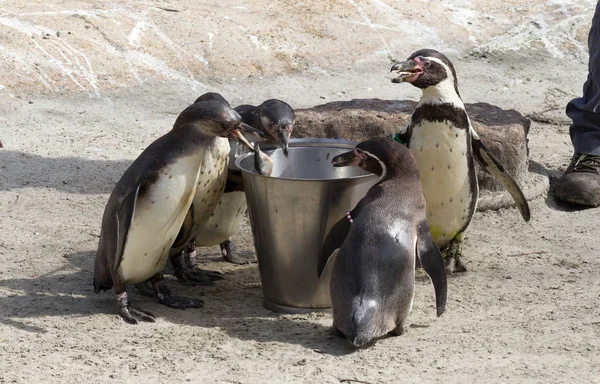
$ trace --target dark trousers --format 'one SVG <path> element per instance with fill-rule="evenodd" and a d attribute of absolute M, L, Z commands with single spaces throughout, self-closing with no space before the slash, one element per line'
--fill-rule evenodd
<path fill-rule="evenodd" d="M 571 139 L 573 144 L 575 153 L 582 153 L 596 155 L 600 156 L 600 105 L 597 109 L 598 113 L 593 112 L 595 108 L 600 102 L 600 1 L 598 1 L 589 34 L 588 41 L 589 59 L 587 80 L 584 84 L 583 89 L 583 97 L 574 99 L 567 104 L 566 113 L 572 120 L 572 124 L 570 130 Z"/>

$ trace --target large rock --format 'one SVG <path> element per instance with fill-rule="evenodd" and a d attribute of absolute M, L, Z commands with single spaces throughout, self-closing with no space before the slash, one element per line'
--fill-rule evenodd
<path fill-rule="evenodd" d="M 293 137 L 342 138 L 356 141 L 360 141 L 379 136 L 388 136 L 400 131 L 408 122 L 416 103 L 411 101 L 369 99 L 357 99 L 348 101 L 333 102 L 306 109 L 296 110 L 297 120 Z M 515 110 L 505 110 L 486 103 L 466 104 L 467 111 L 475 129 L 494 155 L 503 163 L 508 171 L 520 182 L 525 181 L 528 173 L 528 157 L 527 136 L 531 122 Z M 496 191 L 503 190 L 501 184 L 478 168 L 479 183 L 482 190 Z"/>

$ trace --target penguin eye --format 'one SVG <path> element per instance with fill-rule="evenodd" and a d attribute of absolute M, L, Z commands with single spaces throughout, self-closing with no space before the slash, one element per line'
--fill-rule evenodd
<path fill-rule="evenodd" d="M 424 68 L 429 68 L 431 64 L 429 61 L 424 61 L 422 65 L 423 65 Z"/>

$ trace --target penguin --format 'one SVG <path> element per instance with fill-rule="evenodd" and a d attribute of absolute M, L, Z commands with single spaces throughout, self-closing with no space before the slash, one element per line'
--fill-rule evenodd
<path fill-rule="evenodd" d="M 324 241 L 319 259 L 318 272 L 320 278 L 329 260 L 333 263 L 330 286 L 334 333 L 346 337 L 353 347 L 362 347 L 389 333 L 400 335 L 406 331 L 406 322 L 411 310 L 414 296 L 415 266 L 417 258 L 431 279 L 435 291 L 437 317 L 446 310 L 447 286 L 444 259 L 430 233 L 425 212 L 425 201 L 419 178 L 419 172 L 415 159 L 407 148 L 390 138 L 374 138 L 358 144 L 354 150 L 334 157 L 332 161 L 334 167 L 358 166 L 379 176 L 379 180 L 347 215 L 333 226 Z"/>
<path fill-rule="evenodd" d="M 289 150 L 289 141 L 293 130 L 296 117 L 292 107 L 286 102 L 276 99 L 270 99 L 265 101 L 258 106 L 248 105 L 240 105 L 234 109 L 242 116 L 243 121 L 251 126 L 261 130 L 271 138 L 271 141 L 276 141 L 281 146 L 284 156 L 288 158 Z"/>
<path fill-rule="evenodd" d="M 178 116 L 171 131 L 151 143 L 128 168 L 117 183 L 109 198 L 103 214 L 101 232 L 94 267 L 94 292 L 112 288 L 118 300 L 120 316 L 128 323 L 134 324 L 140 321 L 155 321 L 154 315 L 146 311 L 132 308 L 125 289 L 128 284 L 141 283 L 149 279 L 156 296 L 162 304 L 175 308 L 197 308 L 203 305 L 202 301 L 172 295 L 163 280 L 162 271 L 167 261 L 170 249 L 176 240 L 194 199 L 199 193 L 205 195 L 206 203 L 204 209 L 193 213 L 206 217 L 213 211 L 220 198 L 219 180 L 210 181 L 203 169 L 217 163 L 226 170 L 230 138 L 244 142 L 250 147 L 240 130 L 251 133 L 257 131 L 243 123 L 239 114 L 226 103 L 212 100 L 196 103 L 188 107 Z"/>
<path fill-rule="evenodd" d="M 409 83 L 422 90 L 422 96 L 413 113 L 410 122 L 396 137 L 400 141 L 405 143 L 415 157 L 420 170 L 421 180 L 427 206 L 427 217 L 431 233 L 436 243 L 446 254 L 447 273 L 467 271 L 462 259 L 461 243 L 476 209 L 479 192 L 474 160 L 477 160 L 485 171 L 501 182 L 514 199 L 521 214 L 526 222 L 530 220 L 530 209 L 520 187 L 498 159 L 489 150 L 481 140 L 471 124 L 459 92 L 455 68 L 448 58 L 440 52 L 430 49 L 423 49 L 415 52 L 405 61 L 393 64 L 391 71 L 396 71 L 398 76 L 392 79 L 393 83 Z"/>
<path fill-rule="evenodd" d="M 213 280 L 220 278 L 214 271 L 202 271 L 197 268 L 195 259 L 196 255 L 196 246 L 210 246 L 219 244 L 224 260 L 234 264 L 248 264 L 256 260 L 254 255 L 243 255 L 235 253 L 235 246 L 231 238 L 246 213 L 247 207 L 243 186 L 241 171 L 234 165 L 230 155 L 227 179 L 224 192 L 216 208 L 207 220 L 203 220 L 198 227 L 193 241 L 188 244 L 184 254 L 174 255 L 173 262 L 183 257 L 183 261 L 174 262 L 175 275 L 183 282 L 195 284 L 212 285 Z M 289 155 L 288 144 L 296 120 L 296 116 L 292 107 L 287 103 L 277 99 L 269 99 L 257 106 L 245 104 L 235 108 L 242 118 L 243 122 L 260 131 L 265 138 L 255 136 L 249 140 L 255 141 L 256 165 L 258 172 L 264 175 L 269 175 L 272 170 L 272 163 L 266 154 L 261 151 L 257 144 L 260 140 L 275 141 L 280 145 L 285 156 Z M 214 93 L 206 93 L 198 98 L 195 102 L 223 97 Z M 236 152 L 232 145 L 232 154 Z"/>
<path fill-rule="evenodd" d="M 238 182 L 231 173 L 229 155 L 226 160 L 227 164 L 224 169 L 219 163 L 207 164 L 201 172 L 207 176 L 206 182 L 215 183 L 221 192 L 221 197 L 208 216 L 201 217 L 196 213 L 197 209 L 203 210 L 208 200 L 201 190 L 197 193 L 175 242 L 171 248 L 169 257 L 175 277 L 184 284 L 193 285 L 214 285 L 214 281 L 223 279 L 222 274 L 216 271 L 203 270 L 199 268 L 196 261 L 195 236 L 201 232 L 208 236 L 215 230 L 215 224 L 213 218 L 222 210 L 224 194 L 229 192 Z M 214 101 L 222 103 L 231 108 L 229 103 L 220 93 L 208 92 L 196 98 L 193 104 L 208 101 Z M 153 293 L 147 286 L 139 285 L 139 290 L 150 297 Z M 229 140 L 230 151 L 238 146 L 235 140 Z M 260 137 L 265 136 L 261 132 Z M 239 183 L 241 183 L 241 174 Z"/>

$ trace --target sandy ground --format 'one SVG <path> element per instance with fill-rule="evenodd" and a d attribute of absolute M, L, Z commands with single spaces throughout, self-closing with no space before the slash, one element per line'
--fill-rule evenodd
<path fill-rule="evenodd" d="M 401 337 L 383 339 L 367 350 L 352 351 L 345 342 L 330 335 L 330 314 L 278 315 L 263 309 L 257 265 L 235 266 L 221 262 L 217 246 L 200 250 L 203 267 L 222 271 L 227 278 L 212 287 L 186 287 L 171 279 L 170 284 L 175 293 L 204 298 L 203 309 L 181 311 L 167 308 L 130 290 L 131 300 L 160 317 L 155 324 L 126 325 L 116 314 L 116 304 L 111 293 L 93 294 L 92 269 L 103 209 L 112 187 L 129 164 L 148 144 L 168 130 L 179 112 L 206 90 L 218 90 L 235 105 L 277 97 L 301 108 L 329 101 L 374 97 L 416 100 L 418 91 L 388 82 L 389 50 L 397 57 L 408 56 L 414 49 L 439 42 L 456 65 L 464 102 L 486 101 L 504 108 L 514 108 L 535 119 L 530 134 L 531 170 L 548 176 L 552 182 L 567 165 L 571 154 L 564 104 L 579 93 L 586 74 L 585 40 L 594 1 L 510 2 L 446 2 L 446 8 L 425 0 L 410 3 L 433 8 L 431 13 L 418 9 L 418 23 L 392 26 L 394 16 L 408 18 L 407 2 L 327 2 L 330 24 L 317 12 L 281 1 L 266 6 L 258 1 L 240 2 L 240 8 L 153 2 L 66 2 L 41 8 L 8 1 L 0 5 L 0 49 L 7 53 L 2 60 L 0 136 L 5 145 L 0 158 L 0 382 L 200 382 L 247 383 L 284 382 L 338 383 L 348 378 L 373 383 L 414 382 L 600 382 L 600 246 L 598 209 L 582 210 L 556 203 L 551 192 L 531 202 L 532 221 L 524 224 L 515 208 L 476 213 L 464 249 L 468 272 L 450 277 L 447 311 L 441 318 L 435 318 L 433 290 L 425 274 L 419 273 L 410 331 Z M 116 44 L 125 48 L 113 63 L 124 57 L 134 64 L 113 64 L 97 82 L 75 82 L 81 74 L 60 57 L 57 63 L 20 40 L 24 26 L 60 25 L 63 31 L 84 13 L 123 9 L 138 17 L 145 5 L 149 15 L 175 13 L 155 10 L 158 6 L 169 9 L 201 8 L 203 20 L 222 20 L 225 13 L 248 26 L 268 22 L 283 27 L 267 29 L 264 35 L 288 36 L 289 46 L 304 54 L 305 67 L 285 67 L 286 58 L 270 50 L 268 54 L 244 53 L 263 66 L 271 62 L 273 72 L 251 73 L 251 69 L 225 73 L 221 63 L 235 63 L 235 54 L 221 50 L 207 65 L 218 67 L 210 76 L 190 64 L 188 73 L 179 61 L 145 72 L 127 51 L 147 51 L 148 57 L 158 57 L 165 47 L 143 45 L 142 31 L 157 31 L 157 24 L 124 23 L 120 42 L 117 22 L 106 16 L 87 16 Z M 73 40 L 64 50 L 80 51 L 96 69 L 111 60 L 93 51 L 92 37 L 87 45 Z M 254 251 L 247 222 L 235 237 L 241 251 Z M 357 31 L 371 46 L 347 50 Z M 453 23 L 446 32 L 434 19 L 442 16 Z M 365 30 L 355 31 L 354 19 L 370 24 Z M 162 28 L 177 36 L 186 35 L 179 27 Z M 122 75 L 133 67 L 141 80 Z M 196 26 L 204 35 L 212 24 L 200 23 Z M 317 41 L 316 27 L 326 41 Z M 178 37 L 171 38 L 174 47 L 180 47 Z M 197 46 L 185 48 L 193 56 Z"/>

